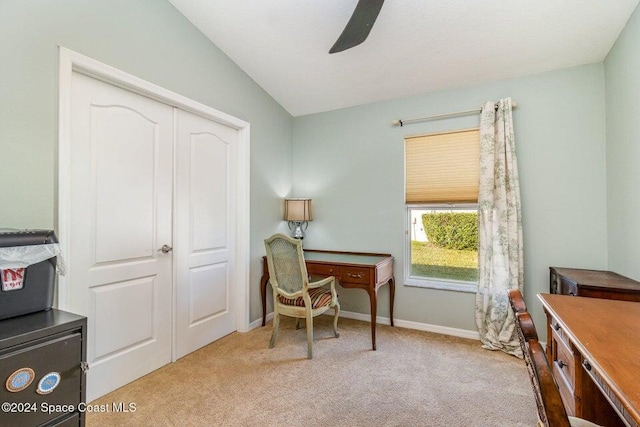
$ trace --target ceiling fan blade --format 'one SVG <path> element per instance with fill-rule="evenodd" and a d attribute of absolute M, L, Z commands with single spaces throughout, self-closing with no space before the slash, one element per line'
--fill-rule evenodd
<path fill-rule="evenodd" d="M 360 44 L 366 40 L 377 18 L 383 4 L 385 0 L 359 0 L 353 13 L 343 31 L 335 43 L 329 51 L 330 54 L 340 52 Z"/>

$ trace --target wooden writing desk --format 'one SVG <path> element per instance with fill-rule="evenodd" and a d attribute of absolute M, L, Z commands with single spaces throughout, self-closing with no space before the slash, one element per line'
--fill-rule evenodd
<path fill-rule="evenodd" d="M 640 303 L 606 299 L 544 294 L 538 294 L 547 315 L 547 356 L 568 413 L 605 426 L 615 426 L 619 425 L 640 426 Z"/>
<path fill-rule="evenodd" d="M 382 285 L 389 284 L 390 290 L 390 322 L 393 327 L 393 311 L 395 288 L 395 282 L 393 274 L 393 257 L 388 254 L 310 250 L 305 249 L 304 253 L 307 270 L 310 275 L 327 276 L 334 276 L 341 286 L 347 288 L 358 288 L 367 291 L 370 300 L 372 348 L 376 351 L 376 336 L 377 296 L 378 290 Z M 266 256 L 263 256 L 263 275 L 261 279 L 261 298 L 263 314 L 261 326 L 265 326 L 266 318 L 266 289 L 269 278 L 269 274 Z"/>

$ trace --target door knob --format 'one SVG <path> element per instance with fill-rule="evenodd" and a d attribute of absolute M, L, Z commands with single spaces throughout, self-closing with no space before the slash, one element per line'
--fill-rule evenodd
<path fill-rule="evenodd" d="M 165 253 L 165 254 L 172 251 L 174 249 L 170 246 L 165 244 L 157 251 L 161 252 Z"/>

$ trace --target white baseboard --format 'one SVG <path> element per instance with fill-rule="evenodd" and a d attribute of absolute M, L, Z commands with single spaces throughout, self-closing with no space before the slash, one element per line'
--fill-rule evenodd
<path fill-rule="evenodd" d="M 464 338 L 479 340 L 479 332 L 436 325 L 422 323 L 398 319 L 394 319 L 394 326 L 404 328 L 430 332 L 453 336 Z M 370 322 L 370 315 L 359 313 L 340 310 L 340 317 L 348 318 Z M 377 316 L 377 324 L 390 325 L 390 319 L 386 317 Z M 331 313 L 325 313 L 331 315 Z"/>
<path fill-rule="evenodd" d="M 262 326 L 262 318 L 260 318 L 254 321 L 249 324 L 249 331 Z M 266 317 L 266 322 L 268 322 L 272 320 L 273 318 L 273 312 L 269 313 L 268 313 Z"/>
<path fill-rule="evenodd" d="M 394 326 L 404 328 L 430 332 L 453 336 L 470 339 L 479 340 L 479 333 L 474 331 L 416 322 L 398 319 L 394 319 Z M 360 313 L 341 310 L 340 317 L 370 322 L 370 315 Z M 386 317 L 377 316 L 377 324 L 390 325 L 390 319 Z M 251 330 L 261 326 L 263 320 L 260 318 L 250 323 L 249 328 Z M 273 317 L 273 312 L 267 314 L 266 321 L 271 321 Z M 324 314 L 333 316 L 333 312 L 330 310 Z"/>

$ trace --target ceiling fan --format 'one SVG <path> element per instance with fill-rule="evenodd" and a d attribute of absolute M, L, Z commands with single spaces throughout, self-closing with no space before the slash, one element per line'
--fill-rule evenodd
<path fill-rule="evenodd" d="M 343 51 L 358 45 L 365 41 L 368 36 L 385 0 L 359 0 L 352 15 L 340 36 L 328 52 L 331 54 Z"/>

